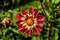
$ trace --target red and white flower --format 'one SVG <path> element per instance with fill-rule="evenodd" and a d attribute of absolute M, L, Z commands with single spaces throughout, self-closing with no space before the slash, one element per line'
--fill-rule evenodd
<path fill-rule="evenodd" d="M 29 9 L 29 13 L 26 12 L 26 10 L 21 10 L 21 14 L 16 14 L 16 16 L 18 19 L 18 21 L 16 22 L 18 26 L 18 30 L 22 30 L 24 32 L 22 33 L 27 33 L 28 35 L 29 37 L 32 31 L 33 32 L 34 32 L 35 35 L 38 35 L 38 31 L 42 31 L 42 27 L 44 24 L 44 22 L 41 22 L 44 20 L 44 16 L 42 15 L 38 16 L 40 15 L 38 15 L 40 11 L 38 10 L 34 11 L 34 8 L 32 7 L 30 8 Z"/>
<path fill-rule="evenodd" d="M 7 17 L 8 18 L 4 18 L 1 23 L 2 23 L 2 25 L 6 28 L 12 23 L 11 19 Z"/>

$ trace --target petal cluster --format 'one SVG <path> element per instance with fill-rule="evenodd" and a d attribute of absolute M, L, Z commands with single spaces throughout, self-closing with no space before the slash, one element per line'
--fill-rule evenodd
<path fill-rule="evenodd" d="M 41 12 L 38 10 L 34 11 L 34 8 L 32 7 L 29 8 L 29 13 L 26 12 L 26 10 L 21 10 L 21 14 L 16 14 L 16 16 L 18 19 L 19 20 L 15 23 L 18 25 L 18 30 L 21 30 L 23 33 L 27 33 L 28 35 L 29 37 L 32 31 L 33 32 L 34 32 L 35 35 L 38 35 L 38 31 L 42 31 L 42 27 L 44 24 L 43 20 L 44 22 L 44 16 L 42 15 L 37 15 Z"/>
<path fill-rule="evenodd" d="M 5 27 L 8 27 L 12 22 L 10 18 L 4 18 L 1 23 L 3 23 L 1 24 Z"/>

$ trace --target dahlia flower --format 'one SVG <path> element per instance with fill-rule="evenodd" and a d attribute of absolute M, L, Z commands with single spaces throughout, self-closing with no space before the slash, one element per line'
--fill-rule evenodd
<path fill-rule="evenodd" d="M 35 35 L 38 35 L 38 31 L 42 31 L 42 27 L 44 24 L 43 20 L 44 22 L 44 16 L 42 15 L 37 15 L 41 12 L 38 10 L 34 11 L 34 8 L 32 7 L 30 8 L 29 9 L 29 13 L 26 12 L 26 10 L 21 10 L 21 14 L 16 14 L 16 16 L 18 19 L 18 21 L 16 22 L 18 26 L 18 30 L 20 30 L 24 33 L 27 33 L 29 37 L 31 34 L 31 32 L 34 32 Z"/>

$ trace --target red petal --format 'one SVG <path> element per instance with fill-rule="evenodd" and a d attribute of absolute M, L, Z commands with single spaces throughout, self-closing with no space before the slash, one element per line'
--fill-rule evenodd
<path fill-rule="evenodd" d="M 18 30 L 22 30 L 26 28 L 23 26 L 18 26 Z"/>
<path fill-rule="evenodd" d="M 34 15 L 37 16 L 38 16 L 39 12 L 39 10 L 36 10 Z"/>
<path fill-rule="evenodd" d="M 28 30 L 27 32 L 29 37 L 30 37 L 31 31 L 32 30 Z"/>
<path fill-rule="evenodd" d="M 43 26 L 44 24 L 45 23 L 39 21 L 37 22 L 39 26 Z"/>
<path fill-rule="evenodd" d="M 16 24 L 20 25 L 20 21 L 17 21 Z"/>
<path fill-rule="evenodd" d="M 27 11 L 26 13 L 26 10 L 21 10 L 22 14 L 25 15 L 26 15 Z"/>
<path fill-rule="evenodd" d="M 42 31 L 42 28 L 40 27 L 37 28 L 39 29 L 37 30 Z"/>
<path fill-rule="evenodd" d="M 27 32 L 27 29 L 24 29 L 22 30 L 24 34 L 25 33 Z"/>
<path fill-rule="evenodd" d="M 20 19 L 23 17 L 19 14 L 16 14 L 16 16 L 19 20 Z"/>
<path fill-rule="evenodd" d="M 21 24 L 22 20 L 21 22 L 20 20 L 15 23 L 19 26 L 23 24 L 22 22 Z"/>
<path fill-rule="evenodd" d="M 38 35 L 38 32 L 34 27 L 33 31 L 35 35 Z"/>
<path fill-rule="evenodd" d="M 38 17 L 38 21 L 43 21 L 44 20 L 44 16 L 43 15 Z"/>
<path fill-rule="evenodd" d="M 29 10 L 30 13 L 32 14 L 34 12 L 34 8 L 32 6 Z"/>

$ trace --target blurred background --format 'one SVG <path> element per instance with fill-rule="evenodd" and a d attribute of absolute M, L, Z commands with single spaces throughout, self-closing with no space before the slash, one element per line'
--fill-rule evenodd
<path fill-rule="evenodd" d="M 60 0 L 0 0 L 0 40 L 60 40 Z M 41 14 L 45 16 L 45 22 L 44 20 L 45 24 L 42 28 L 43 28 L 43 31 L 38 33 L 40 34 L 37 36 L 36 36 L 32 33 L 31 37 L 28 37 L 27 34 L 22 35 L 21 33 L 22 32 L 17 30 L 17 26 L 16 23 L 17 19 L 15 15 L 18 13 L 19 13 L 19 11 L 24 9 L 25 10 L 30 11 L 28 10 L 32 5 L 36 11 L 37 9 L 41 10 Z M 5 28 L 1 22 L 5 19 L 3 18 L 10 18 L 12 22 L 10 25 L 7 25 L 7 23 Z"/>

